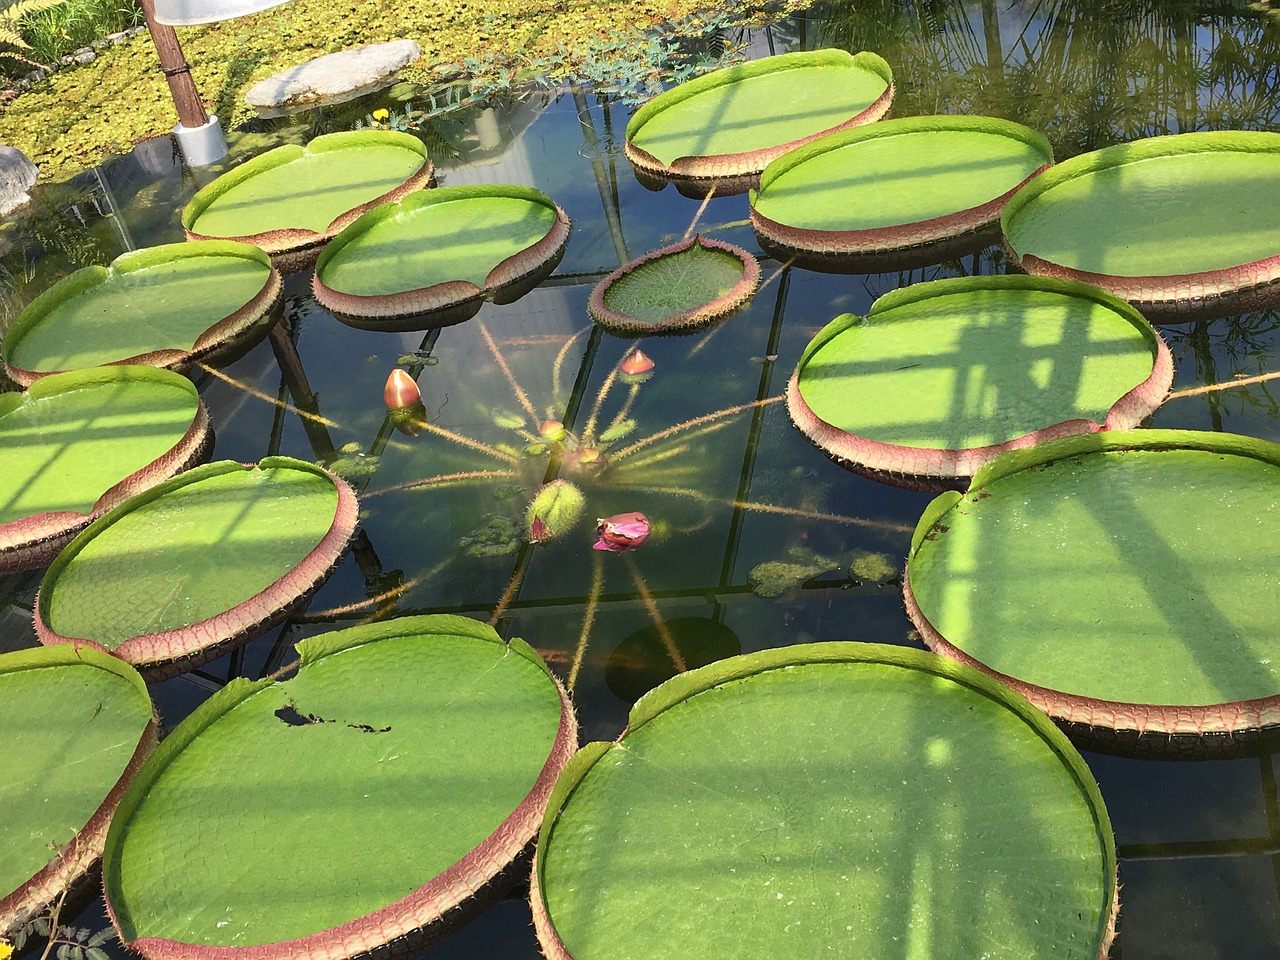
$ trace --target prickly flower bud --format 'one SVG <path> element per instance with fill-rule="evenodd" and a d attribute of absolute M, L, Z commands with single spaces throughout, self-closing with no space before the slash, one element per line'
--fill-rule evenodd
<path fill-rule="evenodd" d="M 641 350 L 637 348 L 625 357 L 619 365 L 620 379 L 627 383 L 641 383 L 648 379 L 655 367 L 655 362 Z"/>
<path fill-rule="evenodd" d="M 539 426 L 538 431 L 540 436 L 544 439 L 550 442 L 558 442 L 564 439 L 567 431 L 564 425 L 561 421 L 553 419 L 545 419 Z"/>
<path fill-rule="evenodd" d="M 577 522 L 585 506 L 585 496 L 577 486 L 563 479 L 557 479 L 539 488 L 529 505 L 526 514 L 526 521 L 529 539 L 535 543 L 542 543 L 553 539 L 567 532 Z"/>
<path fill-rule="evenodd" d="M 398 367 L 391 371 L 384 387 L 384 401 L 389 410 L 393 411 L 410 407 L 421 402 L 421 395 L 419 387 L 407 371 Z"/>
<path fill-rule="evenodd" d="M 643 513 L 629 512 L 597 520 L 596 530 L 598 539 L 593 545 L 593 549 L 612 552 L 624 552 L 636 549 L 648 540 L 651 531 L 650 522 Z"/>

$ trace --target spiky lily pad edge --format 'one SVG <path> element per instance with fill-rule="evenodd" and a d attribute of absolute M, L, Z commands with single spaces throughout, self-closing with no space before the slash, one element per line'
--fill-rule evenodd
<path fill-rule="evenodd" d="M 944 657 L 972 667 L 1017 692 L 1050 717 L 1080 746 L 1125 756 L 1191 759 L 1218 759 L 1251 755 L 1259 750 L 1273 749 L 1280 741 L 1280 694 L 1246 700 L 1203 705 L 1148 704 L 1106 700 L 1042 687 L 999 672 L 956 647 L 937 630 L 920 609 L 910 585 L 910 561 L 929 532 L 962 497 L 954 491 L 929 503 L 916 528 L 903 578 L 904 605 L 909 618 L 930 650 Z M 968 493 L 1014 472 L 1090 453 L 1110 451 L 1191 449 L 1247 457 L 1280 466 L 1274 443 L 1205 431 L 1143 429 L 1071 437 L 1037 447 L 1019 450 L 985 465 L 972 479 Z"/>
<path fill-rule="evenodd" d="M 0 936 L 15 932 L 61 897 L 79 879 L 87 873 L 103 854 L 109 827 L 127 788 L 157 746 L 159 719 L 153 707 L 151 716 L 128 763 L 97 809 L 81 829 L 50 862 L 16 890 L 0 898 Z M 68 644 L 59 651 L 40 649 L 23 652 L 33 659 L 32 667 L 49 667 L 51 659 L 67 664 L 74 662 L 94 662 L 95 666 L 111 671 L 135 684 L 144 698 L 150 700 L 146 687 L 138 673 L 93 643 Z"/>
<path fill-rule="evenodd" d="M 533 923 L 540 947 L 547 960 L 576 960 L 557 933 L 543 894 L 544 852 L 562 808 L 598 760 L 623 741 L 631 729 L 640 727 L 660 713 L 706 690 L 760 673 L 811 663 L 872 662 L 920 669 L 970 687 L 1010 709 L 1045 740 L 1075 776 L 1094 812 L 1103 849 L 1104 867 L 1110 889 L 1107 907 L 1102 912 L 1097 960 L 1106 960 L 1116 934 L 1119 906 L 1118 868 L 1112 827 L 1097 782 L 1084 761 L 1049 717 L 986 671 L 915 649 L 887 644 L 846 641 L 826 641 L 771 649 L 740 655 L 677 675 L 643 696 L 630 710 L 627 726 L 614 742 L 596 741 L 585 744 L 570 758 L 553 790 L 538 834 L 530 880 L 530 901 Z"/>
<path fill-rule="evenodd" d="M 454 916 L 528 852 L 538 832 L 559 777 L 575 751 L 578 737 L 577 719 L 565 688 L 534 649 L 519 638 L 504 643 L 510 651 L 539 665 L 554 685 L 560 702 L 560 722 L 549 755 L 527 795 L 493 833 L 447 869 L 405 897 L 373 913 L 311 935 L 275 943 L 241 947 L 210 946 L 152 937 L 126 941 L 108 893 L 105 902 L 109 917 L 129 949 L 150 960 L 294 960 L 303 956 L 316 960 L 346 960 L 371 953 L 389 945 L 415 951 L 434 939 L 433 932 L 446 933 Z M 492 627 L 466 617 L 442 614 L 398 618 L 339 631 L 339 641 L 323 633 L 297 644 L 302 664 L 382 636 L 398 635 L 427 620 L 437 629 L 503 644 Z M 196 735 L 259 688 L 279 682 L 267 679 L 252 682 L 238 677 L 202 705 L 161 746 L 118 815 L 122 825 L 137 807 L 139 793 L 149 787 L 163 769 Z"/>
<path fill-rule="evenodd" d="M 825 344 L 859 320 L 849 313 L 828 323 L 807 345 L 786 387 L 786 406 L 793 423 L 810 441 L 840 465 L 887 482 L 918 489 L 950 488 L 950 482 L 971 477 L 986 463 L 1005 453 L 1065 438 L 1105 431 L 1132 430 L 1159 407 L 1171 388 L 1174 375 L 1173 359 L 1166 342 L 1134 307 L 1104 291 L 1070 280 L 1012 275 L 1002 277 L 954 278 L 890 292 L 874 302 L 868 316 L 962 287 L 1046 290 L 1092 299 L 1126 319 L 1146 338 L 1153 352 L 1151 375 L 1114 401 L 1103 424 L 1084 419 L 1061 421 L 998 444 L 960 449 L 910 447 L 868 439 L 842 430 L 819 417 L 802 397 L 798 377 L 808 361 Z"/>
<path fill-rule="evenodd" d="M 732 315 L 746 305 L 754 296 L 760 282 L 761 271 L 758 261 L 746 250 L 725 241 L 704 238 L 696 234 L 690 238 L 648 253 L 617 268 L 595 286 L 589 299 L 588 310 L 594 321 L 610 332 L 628 336 L 638 336 L 685 333 L 709 326 Z M 733 256 L 742 264 L 743 276 L 729 291 L 710 301 L 670 315 L 659 323 L 651 323 L 610 307 L 604 302 L 608 291 L 619 279 L 649 265 L 691 249 L 695 244 L 705 250 L 716 250 Z"/>
<path fill-rule="evenodd" d="M 275 456 L 250 465 L 223 460 L 183 473 L 143 492 L 121 507 L 130 508 L 213 474 L 270 467 L 299 469 L 326 477 L 334 484 L 338 498 L 331 527 L 301 562 L 261 592 L 212 617 L 187 626 L 131 637 L 109 652 L 135 667 L 149 683 L 165 680 L 201 666 L 270 629 L 318 590 L 332 573 L 354 533 L 358 518 L 357 497 L 348 483 L 324 468 L 287 457 Z M 37 637 L 43 645 L 92 642 L 59 634 L 47 625 L 42 614 L 41 598 L 46 588 L 85 543 L 124 515 L 123 509 L 117 513 L 108 512 L 79 534 L 54 560 L 37 593 L 33 614 Z"/>

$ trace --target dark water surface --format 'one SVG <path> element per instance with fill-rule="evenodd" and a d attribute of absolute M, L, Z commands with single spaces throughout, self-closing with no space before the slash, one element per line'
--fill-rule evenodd
<path fill-rule="evenodd" d="M 194 372 L 218 434 L 215 457 L 249 461 L 279 453 L 334 465 L 355 483 L 365 512 L 355 546 L 304 612 L 231 657 L 152 688 L 167 727 L 175 724 L 230 676 L 267 674 L 289 661 L 296 639 L 377 616 L 449 610 L 488 620 L 515 578 L 497 628 L 532 643 L 572 685 L 585 740 L 616 737 L 632 698 L 665 670 L 639 577 L 661 616 L 713 655 L 819 640 L 850 639 L 914 645 L 896 582 L 852 580 L 847 565 L 860 552 L 884 554 L 900 569 L 914 524 L 931 495 L 886 487 L 833 465 L 792 427 L 778 399 L 808 339 L 838 313 L 864 313 L 876 297 L 901 286 L 935 278 L 1005 271 L 998 246 L 923 270 L 836 277 L 762 263 L 767 285 L 749 308 L 712 332 L 643 342 L 658 366 L 631 403 L 636 432 L 607 450 L 608 470 L 582 479 L 589 518 L 640 509 L 660 530 L 632 559 L 593 552 L 587 527 L 546 547 L 501 546 L 521 524 L 529 492 L 548 474 L 545 458 L 526 461 L 509 476 L 488 476 L 508 464 L 435 431 L 411 438 L 390 428 L 380 396 L 387 373 L 407 354 L 433 425 L 487 446 L 525 446 L 501 414 L 518 413 L 531 424 L 513 382 L 539 416 L 560 418 L 576 430 L 615 419 L 629 395 L 621 384 L 599 399 L 606 376 L 633 343 L 591 330 L 585 305 L 595 282 L 626 260 L 698 230 L 757 251 L 744 196 L 714 199 L 699 216 L 699 201 L 642 188 L 617 150 L 631 108 L 590 91 L 565 89 L 468 110 L 425 133 L 443 185 L 506 181 L 537 186 L 575 220 L 569 248 L 554 277 L 514 305 L 486 306 L 469 322 L 426 335 L 364 332 L 339 324 L 309 297 L 309 274 L 288 280 L 281 337 L 219 372 Z M 1166 133 L 1231 128 L 1280 131 L 1280 21 L 1240 3 L 1071 3 L 859 3 L 825 9 L 745 35 L 753 55 L 821 45 L 876 50 L 894 66 L 897 116 L 934 112 L 985 113 L 1024 122 L 1048 135 L 1059 159 L 1120 141 Z M 1280 956 L 1280 806 L 1275 758 L 1178 764 L 1087 755 L 1108 805 L 1121 855 L 1122 911 L 1114 957 L 1247 960 Z M 131 248 L 181 240 L 180 207 L 219 170 L 183 171 L 166 141 L 155 141 L 91 174 L 40 192 L 32 215 L 0 230 L 0 266 L 12 312 L 58 277 Z M 1174 391 L 1278 371 L 1280 311 L 1163 326 L 1178 365 Z M 1154 417 L 1153 426 L 1216 430 L 1280 440 L 1280 407 L 1270 381 L 1171 400 Z M 423 957 L 537 957 L 528 909 L 519 891 Z M 234 157 L 351 125 L 388 99 L 377 96 L 238 137 Z M 29 620 L 39 572 L 0 579 L 0 650 L 35 644 Z M 774 597 L 757 596 L 749 576 L 762 563 L 825 561 L 827 570 Z M 480 474 L 465 482 L 394 490 L 407 482 L 457 473 Z M 78 922 L 103 926 L 98 902 Z M 627 453 L 624 447 L 657 433 L 657 440 Z"/>

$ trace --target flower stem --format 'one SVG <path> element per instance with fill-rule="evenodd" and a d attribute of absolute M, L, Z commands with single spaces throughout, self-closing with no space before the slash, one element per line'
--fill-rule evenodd
<path fill-rule="evenodd" d="M 610 459 L 616 461 L 636 451 L 688 428 L 712 422 L 716 420 L 782 400 L 784 395 L 779 395 L 754 401 L 749 403 L 723 409 L 672 426 L 633 443 L 612 455 Z"/>
<path fill-rule="evenodd" d="M 515 378 L 500 350 L 496 342 L 492 337 L 483 323 L 479 323 L 478 327 L 483 336 L 501 371 L 511 387 L 516 398 L 523 409 L 531 416 L 535 423 L 539 420 L 540 416 L 532 404 L 527 394 Z"/>
<path fill-rule="evenodd" d="M 716 190 L 714 183 L 704 198 L 689 227 L 685 232 L 682 241 L 687 240 L 693 234 L 698 223 L 706 209 L 710 201 L 714 197 Z"/>
<path fill-rule="evenodd" d="M 594 622 L 603 585 L 603 553 L 593 552 L 592 581 L 579 638 L 567 680 L 567 689 L 571 695 L 574 691 L 578 675 L 585 655 L 590 632 Z"/>
<path fill-rule="evenodd" d="M 1168 394 L 1165 400 L 1169 400 L 1206 394 L 1268 381 L 1280 377 L 1280 371 L 1266 374 L 1175 391 Z"/>
<path fill-rule="evenodd" d="M 673 637 L 665 621 L 659 612 L 656 602 L 634 560 L 629 554 L 623 554 L 623 558 L 627 565 L 637 591 L 645 606 L 663 642 L 669 656 L 677 672 L 682 673 L 686 671 L 687 667 L 676 645 Z"/>
<path fill-rule="evenodd" d="M 472 480 L 513 478 L 517 475 L 515 471 L 505 470 L 481 470 L 438 475 L 406 482 L 363 493 L 361 499 L 367 499 L 388 493 L 430 486 L 464 482 Z"/>

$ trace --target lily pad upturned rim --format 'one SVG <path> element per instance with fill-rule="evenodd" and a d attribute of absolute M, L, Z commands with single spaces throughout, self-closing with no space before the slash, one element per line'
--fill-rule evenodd
<path fill-rule="evenodd" d="M 189 469 L 207 459 L 212 449 L 212 434 L 208 412 L 194 385 L 188 378 L 164 369 L 132 365 L 112 365 L 62 373 L 40 378 L 23 393 L 0 394 L 0 417 L 31 400 L 39 400 L 70 390 L 80 389 L 98 382 L 106 383 L 127 380 L 159 380 L 190 393 L 196 400 L 195 416 L 186 432 L 164 455 L 123 478 L 100 494 L 88 514 L 65 511 L 41 513 L 0 525 L 0 574 L 46 566 L 74 536 L 94 519 L 143 490 Z"/>
<path fill-rule="evenodd" d="M 976 669 L 1017 692 L 1085 743 L 1115 752 L 1161 755 L 1171 750 L 1198 756 L 1234 756 L 1250 748 L 1248 742 L 1237 735 L 1280 730 L 1280 694 L 1246 700 L 1202 705 L 1149 704 L 1107 700 L 1045 688 L 999 672 L 956 647 L 937 630 L 920 609 L 911 586 L 910 561 L 931 532 L 964 497 L 958 492 L 949 490 L 928 503 L 916 527 L 903 577 L 904 603 L 909 617 L 928 647 L 940 655 Z M 1216 432 L 1163 429 L 1134 429 L 1069 437 L 1006 454 L 980 468 L 967 489 L 970 493 L 1011 474 L 1094 453 L 1131 450 L 1194 450 L 1249 458 L 1280 467 L 1280 446 L 1264 440 Z M 1191 738 L 1203 741 L 1202 749 L 1183 750 L 1175 741 Z M 1169 738 L 1167 743 L 1154 742 L 1153 738 Z"/>
<path fill-rule="evenodd" d="M 594 765 L 626 736 L 670 708 L 705 691 L 761 673 L 806 664 L 841 663 L 875 663 L 921 670 L 969 687 L 1010 709 L 1045 741 L 1074 776 L 1094 812 L 1102 847 L 1104 872 L 1109 886 L 1100 922 L 1098 960 L 1105 960 L 1115 935 L 1120 900 L 1114 836 L 1103 798 L 1090 769 L 1067 738 L 1044 713 L 985 671 L 916 649 L 886 644 L 845 641 L 826 641 L 764 650 L 732 657 L 678 675 L 643 696 L 630 710 L 627 726 L 614 742 L 596 741 L 583 745 L 569 761 L 552 791 L 538 835 L 530 881 L 530 903 L 539 944 L 548 960 L 575 960 L 556 930 L 543 895 L 545 854 L 561 810 Z"/>
<path fill-rule="evenodd" d="M 718 70 L 687 81 L 651 99 L 638 109 L 627 124 L 624 154 L 638 172 L 656 184 L 667 181 L 687 184 L 729 181 L 727 193 L 744 192 L 770 161 L 788 151 L 825 135 L 878 120 L 889 111 L 894 95 L 893 75 L 889 64 L 877 54 L 867 51 L 852 54 L 837 48 L 786 53 Z M 637 132 L 655 115 L 699 93 L 749 77 L 812 66 L 867 70 L 880 76 L 887 83 L 884 92 L 865 109 L 842 123 L 795 140 L 749 151 L 700 157 L 680 157 L 667 165 L 633 142 Z"/>
<path fill-rule="evenodd" d="M 0 937 L 20 928 L 61 896 L 99 860 L 105 847 L 108 830 L 126 790 L 158 744 L 158 719 L 152 707 L 152 714 L 128 763 L 95 812 L 76 835 L 63 847 L 58 855 L 19 888 L 0 897 Z M 26 649 L 4 655 L 3 668 L 5 672 L 21 669 L 41 669 L 66 665 L 85 664 L 116 674 L 134 686 L 142 698 L 150 703 L 150 695 L 143 680 L 136 670 L 92 644 L 67 644 L 52 648 L 42 647 Z"/>
<path fill-rule="evenodd" d="M 629 336 L 640 336 L 687 333 L 710 325 L 731 315 L 746 305 L 755 294 L 760 282 L 761 271 L 758 261 L 747 251 L 729 242 L 706 238 L 696 234 L 689 238 L 650 252 L 617 268 L 594 287 L 589 299 L 588 310 L 594 321 L 609 332 Z M 614 283 L 625 276 L 691 249 L 695 244 L 703 250 L 714 250 L 729 254 L 741 262 L 744 275 L 729 291 L 714 299 L 670 315 L 660 322 L 652 323 L 606 306 L 605 296 Z"/>
<path fill-rule="evenodd" d="M 108 267 L 93 265 L 81 268 L 58 281 L 31 301 L 19 315 L 4 336 L 4 345 L 12 344 L 64 302 L 87 293 L 116 274 L 146 269 L 168 262 L 199 257 L 220 256 L 250 260 L 263 264 L 269 271 L 260 290 L 233 313 L 208 326 L 187 351 L 167 348 L 113 361 L 102 366 L 139 365 L 168 368 L 180 368 L 197 361 L 212 359 L 235 348 L 236 343 L 249 337 L 261 326 L 263 335 L 275 321 L 270 315 L 281 295 L 283 287 L 281 275 L 267 255 L 255 245 L 231 240 L 203 240 L 196 242 L 167 244 L 125 252 L 114 259 Z M 5 373 L 21 386 L 28 387 L 40 378 L 69 371 L 31 371 L 12 365 L 9 350 L 5 349 L 2 354 Z"/>
<path fill-rule="evenodd" d="M 1069 158 L 1027 183 L 1006 204 L 1000 218 L 1006 252 L 1016 267 L 1031 274 L 1077 280 L 1102 288 L 1140 307 L 1154 318 L 1171 322 L 1203 315 L 1228 314 L 1270 305 L 1280 299 L 1280 253 L 1226 268 L 1185 274 L 1125 276 L 1092 272 L 1061 265 L 1030 254 L 1019 254 L 1009 238 L 1013 223 L 1027 205 L 1061 183 L 1118 166 L 1163 157 L 1248 148 L 1255 143 L 1273 152 L 1280 149 L 1280 135 L 1268 132 L 1232 130 L 1174 134 L 1121 143 Z"/>
<path fill-rule="evenodd" d="M 573 706 L 562 684 L 532 647 L 518 637 L 504 642 L 489 625 L 460 615 L 435 614 L 395 618 L 313 636 L 298 643 L 299 668 L 332 654 L 384 638 L 431 632 L 464 636 L 501 645 L 538 666 L 556 687 L 561 711 L 557 733 L 547 760 L 526 797 L 491 835 L 448 869 L 411 893 L 383 909 L 323 931 L 295 939 L 245 947 L 209 946 L 153 937 L 135 939 L 127 944 L 132 951 L 154 960 L 283 960 L 303 956 L 326 960 L 347 960 L 417 935 L 447 919 L 516 862 L 536 836 L 557 780 L 576 748 L 578 732 Z M 122 830 L 145 793 L 176 755 L 210 725 L 258 689 L 286 681 L 265 678 L 254 682 L 237 678 L 205 702 L 160 745 L 119 808 L 106 842 L 103 872 L 107 911 L 117 931 L 122 930 L 111 897 L 111 873 Z"/>
<path fill-rule="evenodd" d="M 521 185 L 487 184 L 436 188 L 429 191 L 417 191 L 365 210 L 328 243 L 318 258 L 312 280 L 313 297 L 343 322 L 360 328 L 399 330 L 396 318 L 417 318 L 407 329 L 450 325 L 473 317 L 484 300 L 504 303 L 525 292 L 530 280 L 535 285 L 556 267 L 568 243 L 572 222 L 562 208 L 543 192 Z M 452 280 L 417 289 L 381 295 L 353 295 L 326 286 L 321 277 L 327 264 L 348 244 L 358 239 L 360 234 L 406 208 L 414 210 L 470 197 L 499 197 L 520 199 L 545 206 L 554 211 L 554 220 L 548 233 L 534 244 L 503 259 L 490 270 L 482 287 L 466 280 Z"/>
<path fill-rule="evenodd" d="M 59 553 L 43 577 L 34 608 L 34 622 L 38 640 L 45 645 L 72 643 L 97 647 L 135 666 L 149 682 L 167 679 L 203 665 L 265 631 L 321 586 L 331 573 L 355 531 L 359 509 L 354 491 L 344 480 L 322 467 L 289 457 L 273 456 L 248 464 L 224 460 L 198 466 L 136 495 L 92 522 Z M 57 634 L 44 620 L 41 601 L 61 572 L 87 544 L 135 509 L 169 493 L 212 476 L 266 468 L 294 469 L 325 477 L 334 485 L 338 497 L 332 526 L 301 562 L 264 590 L 213 617 L 192 624 L 132 637 L 110 651 L 96 641 Z"/>
<path fill-rule="evenodd" d="M 1021 187 L 1050 168 L 1053 162 L 1052 147 L 1042 134 L 1024 125 L 996 117 L 961 115 L 930 115 L 892 119 L 827 135 L 786 153 L 770 162 L 761 174 L 759 187 L 751 193 L 750 218 L 754 231 L 782 254 L 827 260 L 864 255 L 893 253 L 954 239 L 996 223 L 1006 203 Z M 1045 161 L 1018 183 L 1000 195 L 976 206 L 921 221 L 867 229 L 823 230 L 792 226 L 766 217 L 757 210 L 757 199 L 775 180 L 820 155 L 886 137 L 951 131 L 986 133 L 1026 143 L 1040 152 Z"/>
<path fill-rule="evenodd" d="M 265 152 L 226 172 L 198 191 L 182 210 L 182 223 L 187 240 L 234 239 L 254 244 L 268 253 L 284 272 L 298 272 L 311 264 L 324 244 L 367 211 L 383 203 L 397 200 L 429 184 L 434 173 L 434 167 L 422 142 L 412 135 L 396 131 L 358 130 L 336 132 L 317 136 L 305 145 L 287 144 Z M 223 194 L 258 174 L 296 160 L 307 154 L 357 148 L 370 142 L 380 142 L 397 146 L 422 156 L 422 166 L 400 185 L 335 217 L 323 232 L 297 227 L 283 227 L 233 238 L 214 238 L 198 233 L 193 228 L 200 215 Z"/>
<path fill-rule="evenodd" d="M 1045 291 L 1092 300 L 1128 320 L 1144 336 L 1154 353 L 1151 376 L 1116 400 L 1103 424 L 1078 418 L 1053 424 L 998 444 L 955 450 L 910 447 L 858 437 L 821 419 L 801 396 L 799 375 L 811 358 L 824 345 L 861 319 L 851 314 L 841 315 L 822 329 L 807 345 L 786 387 L 786 405 L 792 421 L 809 440 L 842 465 L 889 481 L 956 480 L 974 476 L 986 463 L 1006 452 L 1078 435 L 1135 428 L 1159 406 L 1171 388 L 1174 372 L 1172 354 L 1163 339 L 1134 306 L 1104 291 L 1073 280 L 1015 275 L 950 278 L 899 288 L 875 300 L 866 317 L 921 301 L 971 290 L 1026 290 Z"/>

